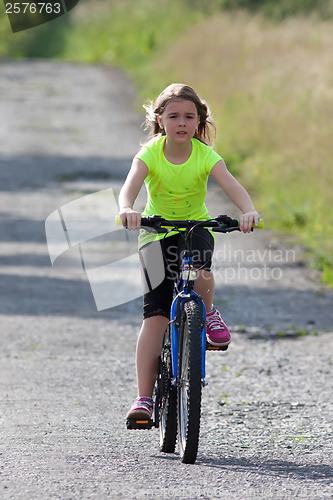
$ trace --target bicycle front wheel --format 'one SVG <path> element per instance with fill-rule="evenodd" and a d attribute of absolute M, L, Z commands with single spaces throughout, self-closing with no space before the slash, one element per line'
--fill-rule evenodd
<path fill-rule="evenodd" d="M 159 415 L 159 431 L 160 451 L 167 453 L 173 453 L 175 449 L 177 433 L 177 392 L 175 387 L 171 386 L 171 380 L 172 376 L 171 369 L 171 345 L 169 328 L 165 333 L 161 355 L 160 372 L 160 392 Z"/>
<path fill-rule="evenodd" d="M 185 304 L 183 314 L 180 331 L 180 339 L 178 365 L 178 375 L 179 379 L 178 388 L 178 436 L 180 456 L 183 463 L 194 463 L 196 459 L 197 455 L 199 439 L 201 406 L 202 378 L 202 344 L 201 340 L 202 322 L 202 314 L 198 305 L 195 301 L 190 301 Z"/>

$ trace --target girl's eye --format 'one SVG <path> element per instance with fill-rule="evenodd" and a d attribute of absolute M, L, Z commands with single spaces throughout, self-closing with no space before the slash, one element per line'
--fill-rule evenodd
<path fill-rule="evenodd" d="M 169 119 L 176 119 L 178 116 L 179 115 L 169 115 Z M 191 120 L 195 118 L 193 115 L 189 115 L 185 117 L 187 118 L 185 119 L 187 119 Z"/>

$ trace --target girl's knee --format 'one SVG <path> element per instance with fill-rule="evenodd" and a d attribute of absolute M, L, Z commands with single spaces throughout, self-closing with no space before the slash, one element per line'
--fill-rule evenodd
<path fill-rule="evenodd" d="M 164 332 L 168 324 L 169 320 L 169 319 L 162 315 L 155 315 L 144 319 L 142 327 L 146 330 L 148 329 L 157 333 L 158 332 Z"/>
<path fill-rule="evenodd" d="M 163 318 L 168 320 L 169 318 L 169 308 L 155 308 L 157 309 L 146 307 L 144 313 L 144 320 L 146 320 L 152 318 Z"/>

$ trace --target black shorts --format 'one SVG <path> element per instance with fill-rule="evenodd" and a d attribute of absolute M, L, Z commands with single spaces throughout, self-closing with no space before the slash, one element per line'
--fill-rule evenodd
<path fill-rule="evenodd" d="M 181 260 L 184 249 L 184 239 L 182 235 L 177 234 L 149 244 L 141 248 L 139 252 L 142 269 L 142 275 L 145 280 L 147 276 L 147 270 L 146 265 L 154 265 L 153 259 L 150 258 L 152 245 L 161 245 L 162 249 L 164 268 L 164 279 L 158 286 L 150 290 L 144 294 L 143 315 L 145 319 L 154 316 L 160 315 L 169 318 L 171 304 L 173 299 L 174 278 L 178 278 Z M 192 240 L 193 263 L 194 267 L 207 270 L 210 270 L 212 262 L 212 257 L 214 249 L 214 239 L 211 233 L 205 228 L 198 227 L 193 231 Z"/>

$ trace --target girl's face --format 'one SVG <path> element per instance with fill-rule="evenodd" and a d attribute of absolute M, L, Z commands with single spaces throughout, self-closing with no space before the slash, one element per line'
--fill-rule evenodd
<path fill-rule="evenodd" d="M 158 116 L 158 121 L 161 128 L 164 128 L 167 138 L 177 143 L 183 143 L 191 140 L 194 135 L 199 123 L 199 119 L 196 106 L 192 101 L 181 99 L 172 99 L 166 106 L 162 114 Z"/>

